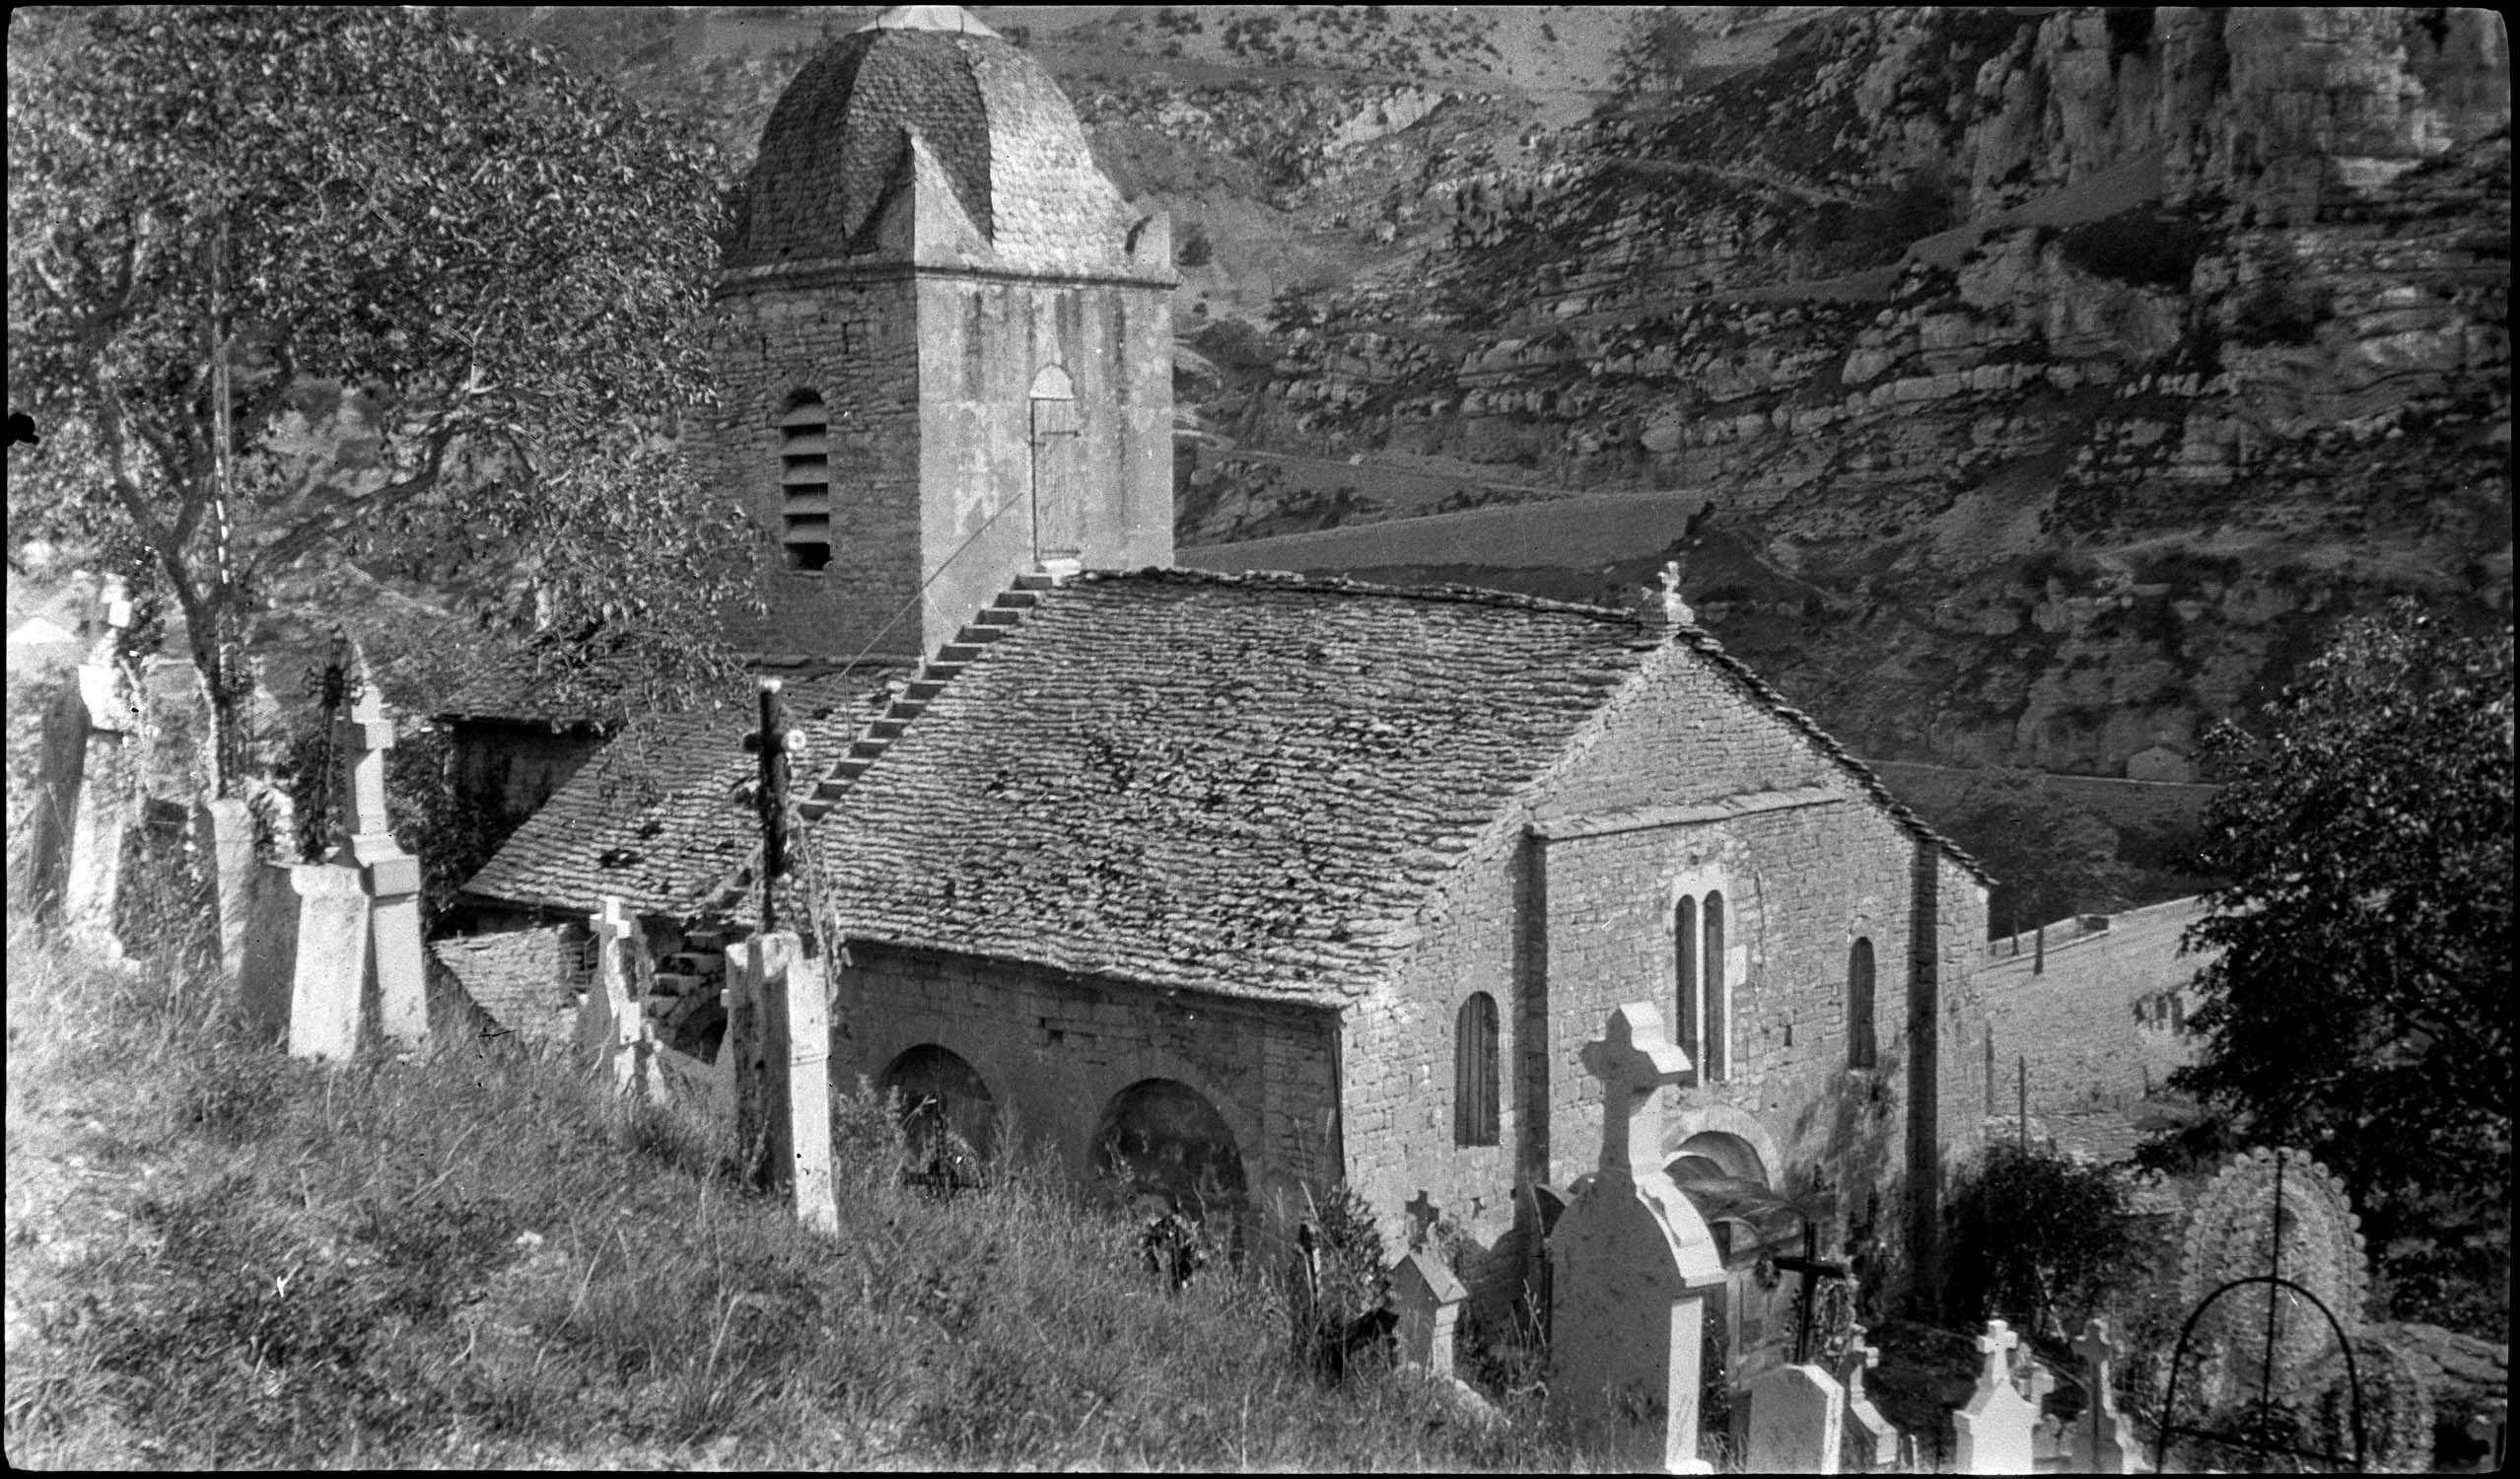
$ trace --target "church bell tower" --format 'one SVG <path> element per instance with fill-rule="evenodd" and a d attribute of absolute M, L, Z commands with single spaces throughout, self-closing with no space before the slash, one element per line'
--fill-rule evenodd
<path fill-rule="evenodd" d="M 827 47 L 805 66 L 774 109 L 736 203 L 717 287 L 719 409 L 698 467 L 707 485 L 741 504 L 765 532 L 764 620 L 737 627 L 737 641 L 759 653 L 844 663 L 862 654 L 908 659 L 930 654 L 1017 574 L 1037 569 L 1131 568 L 1171 563 L 1171 246 L 1167 218 L 1134 213 L 1095 165 L 1074 108 L 1040 65 L 957 7 L 902 6 Z"/>

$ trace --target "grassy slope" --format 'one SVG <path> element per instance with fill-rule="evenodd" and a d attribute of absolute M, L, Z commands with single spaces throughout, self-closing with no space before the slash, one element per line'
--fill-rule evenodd
<path fill-rule="evenodd" d="M 887 1115 L 863 1097 L 840 1106 L 842 1235 L 824 1243 L 727 1180 L 710 1134 L 664 1111 L 628 1111 L 596 1093 L 568 1063 L 499 1044 L 445 1039 L 416 1054 L 324 1072 L 244 1038 L 197 971 L 111 967 L 14 924 L 10 942 L 8 1087 L 7 1455 L 14 1465 L 918 1466 L 1564 1468 L 1575 1457 L 1529 1417 L 1474 1422 L 1431 1389 L 1379 1373 L 1325 1390 L 1286 1356 L 1285 1315 L 1262 1279 L 1213 1275 L 1171 1301 L 1138 1267 L 1134 1225 L 1074 1207 L 1045 1163 L 1012 1166 L 1003 1189 L 934 1204 L 899 1188 Z"/>

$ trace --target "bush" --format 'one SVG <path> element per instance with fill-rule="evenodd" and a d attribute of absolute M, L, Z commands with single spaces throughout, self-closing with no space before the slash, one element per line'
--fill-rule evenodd
<path fill-rule="evenodd" d="M 1202 226 L 1192 225 L 1182 239 L 1175 254 L 1178 266 L 1195 268 L 1207 265 L 1213 260 L 1214 252 L 1213 244 Z"/>
<path fill-rule="evenodd" d="M 1951 1209 L 1954 1311 L 1966 1321 L 2000 1315 L 2024 1330 L 2072 1333 L 2132 1268 L 2137 1252 L 2126 1192 L 2116 1172 L 2075 1163 L 2054 1151 L 1999 1142 L 1990 1147 L 1982 1162 L 1954 1199 Z"/>

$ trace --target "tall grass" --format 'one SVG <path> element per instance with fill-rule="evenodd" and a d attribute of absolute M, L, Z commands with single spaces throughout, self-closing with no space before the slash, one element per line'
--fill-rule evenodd
<path fill-rule="evenodd" d="M 615 1101 L 569 1059 L 497 1041 L 445 1037 L 414 1053 L 322 1070 L 246 1036 L 197 955 L 113 965 L 46 938 L 16 917 L 9 928 L 7 1443 L 11 1462 L 35 1467 L 477 1465 L 900 1466 L 1242 1468 L 1570 1468 L 1580 1456 L 1522 1404 L 1483 1415 L 1439 1389 L 1376 1367 L 1327 1385 L 1293 1359 L 1283 1299 L 1264 1274 L 1217 1269 L 1173 1298 L 1141 1265 L 1136 1224 L 1079 1203 L 1049 1156 L 1018 1143 L 998 1158 L 987 1189 L 939 1202 L 899 1184 L 900 1143 L 886 1107 L 861 1092 L 836 1109 L 841 1234 L 822 1239 L 729 1177 L 730 1135 L 666 1109 Z"/>

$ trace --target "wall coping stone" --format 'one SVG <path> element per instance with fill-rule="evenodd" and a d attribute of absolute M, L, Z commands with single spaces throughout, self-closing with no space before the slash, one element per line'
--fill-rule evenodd
<path fill-rule="evenodd" d="M 1561 841 L 1645 829 L 1721 821 L 1748 815 L 1852 801 L 1850 797 L 1829 788 L 1816 786 L 1739 794 L 1716 802 L 1687 805 L 1627 808 L 1529 824 L 1530 833 L 1546 841 Z"/>

